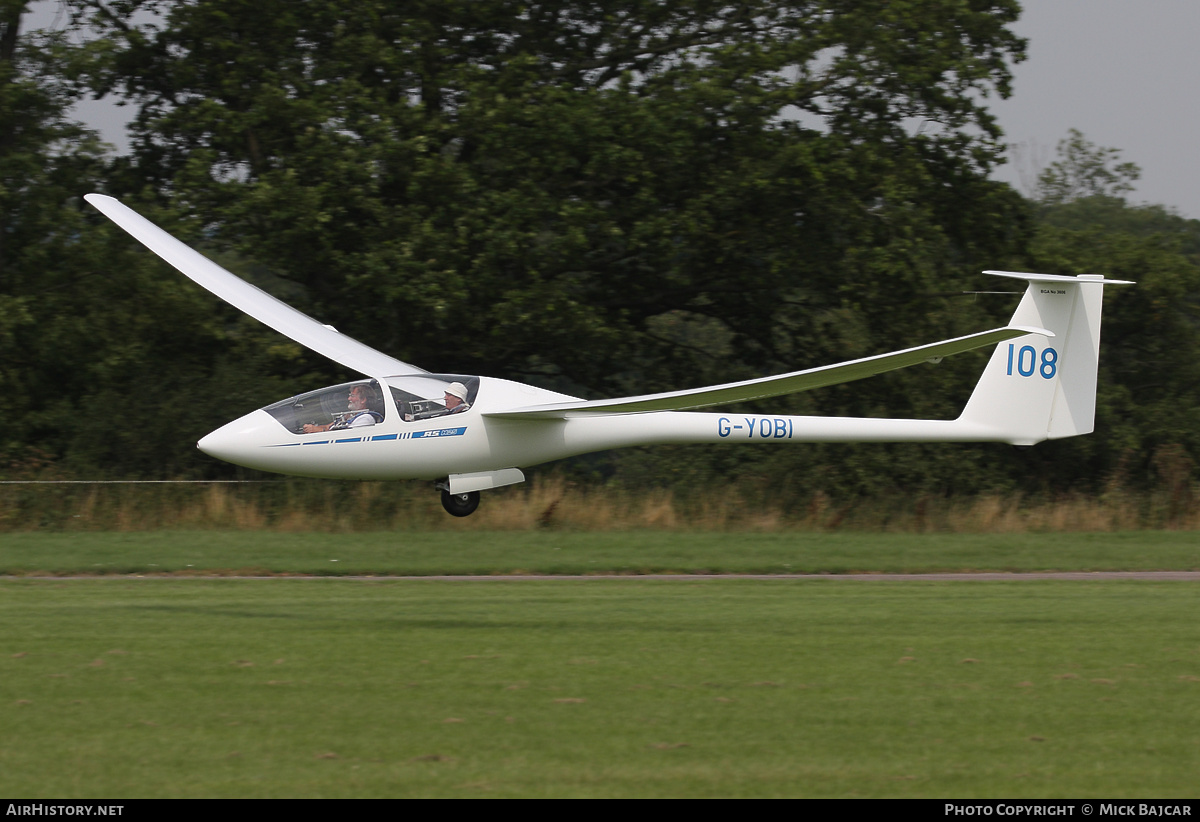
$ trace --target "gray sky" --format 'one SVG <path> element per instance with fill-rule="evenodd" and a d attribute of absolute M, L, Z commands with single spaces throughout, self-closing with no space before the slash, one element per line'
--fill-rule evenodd
<path fill-rule="evenodd" d="M 1143 174 L 1130 200 L 1171 206 L 1185 216 L 1200 218 L 1200 149 L 1197 145 L 1200 115 L 1194 88 L 1200 83 L 1200 49 L 1195 45 L 1200 31 L 1200 0 L 1025 0 L 1023 15 L 1014 30 L 1029 40 L 1029 59 L 1015 68 L 1014 95 L 1008 100 L 989 100 L 1010 143 L 1025 145 L 1022 162 L 1009 162 L 995 176 L 1022 189 L 1021 170 L 1027 179 L 1054 157 L 1054 148 L 1071 127 L 1080 130 L 1094 145 L 1121 149 L 1121 159 L 1139 164 Z M 100 101 L 82 106 L 79 116 L 101 130 L 106 139 L 124 149 L 123 124 L 132 112 Z M 58 4 L 56 0 L 38 1 L 26 25 L 52 25 Z"/>
<path fill-rule="evenodd" d="M 1171 206 L 1187 217 L 1200 218 L 1200 109 L 1196 95 L 1200 77 L 1200 3 L 1195 0 L 1024 0 L 1022 18 L 1013 29 L 1028 40 L 1029 59 L 1016 67 L 1013 94 L 1009 100 L 990 103 L 1009 142 L 1033 147 L 1025 155 L 1041 155 L 1043 165 L 1054 158 L 1054 148 L 1071 127 L 1080 130 L 1093 144 L 1122 150 L 1121 159 L 1139 164 L 1143 174 L 1129 200 Z M 1017 163 L 1012 161 L 995 176 L 1020 187 Z"/>

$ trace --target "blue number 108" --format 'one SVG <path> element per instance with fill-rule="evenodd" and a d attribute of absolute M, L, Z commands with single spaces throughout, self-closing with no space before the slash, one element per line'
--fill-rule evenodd
<path fill-rule="evenodd" d="M 1040 365 L 1037 351 L 1031 346 L 1027 345 L 1016 350 L 1014 344 L 1010 343 L 1008 347 L 1007 376 L 1013 376 L 1015 366 L 1017 374 L 1023 377 L 1031 377 L 1036 369 L 1043 379 L 1051 379 L 1056 376 L 1058 355 L 1056 349 L 1049 347 L 1043 350 L 1040 357 Z"/>

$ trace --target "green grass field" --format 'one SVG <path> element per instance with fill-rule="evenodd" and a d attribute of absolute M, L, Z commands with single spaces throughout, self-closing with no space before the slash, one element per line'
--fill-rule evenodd
<path fill-rule="evenodd" d="M 538 581 L 107 578 L 6 578 L 0 585 L 0 794 L 25 797 L 790 796 L 881 797 L 1195 797 L 1200 758 L 1200 604 L 1194 582 L 706 580 L 613 579 Z M 4 569 L 139 571 L 245 568 L 331 573 L 320 563 L 339 558 L 339 572 L 697 569 L 728 570 L 1195 568 L 1194 552 L 1173 534 L 1020 537 L 1020 541 L 829 536 L 629 534 L 487 534 L 465 547 L 420 534 L 274 535 L 208 533 L 3 535 L 0 548 Z"/>
<path fill-rule="evenodd" d="M 1076 797 L 1195 796 L 1200 753 L 1200 621 L 1192 583 L 925 583 L 713 580 L 681 582 L 619 579 L 535 582 L 143 580 L 4 581 L 0 665 L 0 793 L 25 797 L 230 796 L 832 796 Z"/>
<path fill-rule="evenodd" d="M 240 571 L 257 573 L 350 574 L 500 574 L 524 572 L 557 574 L 691 572 L 714 573 L 770 573 L 918 572 L 984 570 L 1003 571 L 1200 570 L 1200 542 L 1194 532 L 1173 531 L 1110 533 L 1028 534 L 701 533 L 654 531 L 600 533 L 547 531 L 474 533 L 421 532 L 299 533 L 240 531 L 152 531 L 148 532 L 41 532 L 0 534 L 0 574 L 189 573 Z"/>

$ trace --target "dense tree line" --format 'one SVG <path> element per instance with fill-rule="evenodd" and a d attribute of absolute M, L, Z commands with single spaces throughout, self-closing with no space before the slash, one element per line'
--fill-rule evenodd
<path fill-rule="evenodd" d="M 1003 487 L 1095 490 L 1112 481 L 1152 483 L 1168 457 L 1176 468 L 1197 456 L 1196 303 L 1200 223 L 1122 199 L 1137 169 L 1072 134 L 1030 198 L 988 178 L 1006 148 L 985 103 L 1009 93 L 1010 69 L 1025 47 L 1009 28 L 1020 10 L 1014 0 L 838 0 L 722 2 L 444 0 L 426 3 L 259 0 L 62 0 L 68 23 L 56 32 L 22 30 L 23 2 L 0 0 L 0 383 L 11 414 L 2 452 L 12 471 L 43 465 L 80 475 L 216 475 L 229 469 L 196 456 L 191 444 L 216 424 L 266 402 L 347 376 L 174 276 L 81 203 L 92 189 L 114 194 L 289 302 L 384 351 L 434 370 L 506 376 L 588 396 L 663 390 L 818 365 L 986 328 L 1012 311 L 1012 298 L 961 294 L 994 288 L 978 272 L 986 267 L 1103 274 L 1137 280 L 1140 286 L 1108 297 L 1097 435 L 1018 452 L 1004 446 L 805 446 L 768 452 L 745 448 L 649 449 L 582 460 L 573 469 L 629 483 L 759 479 L 782 492 L 966 491 Z M 769 403 L 787 413 L 951 417 L 957 413 L 982 367 L 982 353 Z M 66 113 L 77 98 L 110 94 L 134 108 L 132 152 L 115 158 Z"/>

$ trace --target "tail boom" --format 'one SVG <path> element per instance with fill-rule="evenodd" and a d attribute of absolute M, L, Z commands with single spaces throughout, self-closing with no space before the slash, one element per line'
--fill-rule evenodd
<path fill-rule="evenodd" d="M 653 412 L 634 414 L 576 416 L 565 420 L 487 420 L 490 446 L 485 458 L 488 463 L 530 466 L 570 456 L 632 446 L 709 443 L 770 444 L 837 442 L 980 442 L 997 440 L 994 429 L 962 420 L 934 420 L 728 414 L 700 412 Z"/>
<path fill-rule="evenodd" d="M 694 412 L 596 413 L 549 421 L 491 419 L 488 424 L 524 427 L 529 438 L 518 437 L 526 454 L 540 450 L 535 442 L 553 443 L 544 461 L 567 455 L 638 445 L 739 442 L 753 443 L 816 442 L 1002 442 L 1021 445 L 1090 433 L 1094 427 L 1103 286 L 1130 283 L 1094 275 L 1067 276 L 999 271 L 985 273 L 1025 280 L 1028 285 L 1008 328 L 1028 328 L 1032 333 L 998 343 L 962 414 L 955 420 L 930 420 L 724 414 Z"/>

